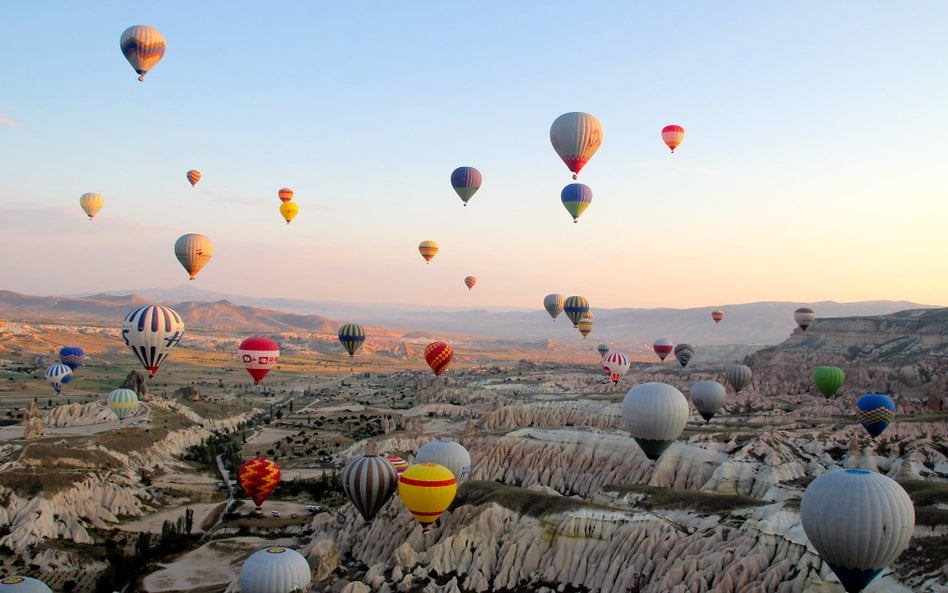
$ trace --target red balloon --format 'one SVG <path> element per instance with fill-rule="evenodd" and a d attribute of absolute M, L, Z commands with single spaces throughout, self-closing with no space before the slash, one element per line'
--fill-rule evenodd
<path fill-rule="evenodd" d="M 424 353 L 426 361 L 434 372 L 436 376 L 440 376 L 449 365 L 453 357 L 453 351 L 450 345 L 444 342 L 433 342 L 426 347 Z"/>
<path fill-rule="evenodd" d="M 279 345 L 271 339 L 263 336 L 256 336 L 245 339 L 239 346 L 238 351 L 242 363 L 257 385 L 278 362 L 280 354 Z"/>
<path fill-rule="evenodd" d="M 238 480 L 245 493 L 254 501 L 258 509 L 276 488 L 280 480 L 280 469 L 271 459 L 257 457 L 250 460 L 241 465 L 238 471 Z"/>
<path fill-rule="evenodd" d="M 681 144 L 685 136 L 685 131 L 683 127 L 679 125 L 667 125 L 662 130 L 661 135 L 663 140 L 672 152 Z"/>

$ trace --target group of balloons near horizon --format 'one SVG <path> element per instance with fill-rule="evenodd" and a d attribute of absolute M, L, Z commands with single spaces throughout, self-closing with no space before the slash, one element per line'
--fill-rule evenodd
<path fill-rule="evenodd" d="M 850 593 L 859 592 L 907 547 L 914 524 L 914 511 L 908 495 L 893 479 L 865 470 L 832 470 L 815 479 L 805 490 L 799 514 L 808 538 Z M 345 493 L 368 523 L 397 490 L 402 501 L 425 530 L 451 505 L 460 483 L 471 473 L 471 457 L 461 444 L 439 439 L 420 448 L 412 466 L 397 456 L 361 455 L 348 461 L 341 476 Z M 647 382 L 632 387 L 621 403 L 624 425 L 649 459 L 655 462 L 683 431 L 689 415 L 688 399 L 676 388 L 663 382 Z M 122 321 L 122 339 L 152 378 L 183 337 L 184 323 L 175 310 L 157 304 L 134 308 Z M 602 143 L 602 124 L 589 113 L 571 112 L 557 117 L 550 130 L 551 144 L 575 178 Z M 301 588 L 309 584 L 310 572 L 305 559 L 293 550 L 273 546 L 249 556 L 240 575 L 243 593 L 272 593 L 271 578 L 297 579 Z M 148 26 L 133 26 L 123 33 L 119 45 L 141 80 L 165 53 L 166 43 L 160 32 Z M 270 459 L 254 458 L 241 465 L 237 479 L 258 510 L 279 483 L 280 470 Z M 257 385 L 279 361 L 279 344 L 263 335 L 244 339 L 238 347 L 238 357 Z M 895 418 L 895 403 L 885 394 L 865 394 L 857 402 L 857 416 L 872 437 L 880 435 Z M 549 294 L 542 303 L 554 321 L 562 311 L 585 338 L 593 329 L 593 315 L 585 297 Z M 178 238 L 173 250 L 192 280 L 213 255 L 213 246 L 206 236 L 191 233 Z M 707 423 L 724 405 L 726 389 L 719 381 L 698 381 L 691 387 L 691 401 Z M 82 364 L 85 354 L 80 348 L 62 348 L 60 362 L 49 367 L 45 375 L 57 394 Z M 592 189 L 579 182 L 563 188 L 560 199 L 575 223 L 592 201 Z M 451 173 L 451 183 L 465 206 L 481 186 L 482 174 L 474 167 L 460 167 Z M 606 374 L 616 384 L 630 368 L 630 358 L 601 343 L 598 348 Z M 846 376 L 839 367 L 821 366 L 813 371 L 813 381 L 826 398 L 835 396 Z M 451 346 L 439 340 L 424 348 L 424 358 L 436 376 L 442 375 L 455 355 Z M 684 368 L 695 354 L 694 346 L 660 337 L 652 347 L 662 362 L 671 352 Z M 339 341 L 351 357 L 364 347 L 366 336 L 363 326 L 347 322 L 338 331 Z M 117 389 L 109 397 L 109 406 L 120 420 L 137 410 L 138 400 L 133 390 Z M 0 592 L 49 593 L 43 582 L 22 576 L 0 580 Z M 753 375 L 748 366 L 737 364 L 726 366 L 724 378 L 737 393 L 749 384 Z M 683 140 L 686 131 L 677 124 L 662 128 L 662 139 L 673 153 Z M 298 213 L 291 188 L 280 189 L 281 213 L 288 224 Z M 104 204 L 101 194 L 87 193 L 80 197 L 81 206 L 91 220 Z M 817 318 L 811 309 L 800 308 L 793 315 L 803 332 Z M 418 250 L 428 263 L 440 249 L 435 241 L 423 241 Z M 200 181 L 201 172 L 191 169 L 186 176 L 193 187 Z M 463 279 L 469 291 L 478 281 L 473 275 Z M 724 318 L 723 310 L 710 313 L 716 325 Z"/>

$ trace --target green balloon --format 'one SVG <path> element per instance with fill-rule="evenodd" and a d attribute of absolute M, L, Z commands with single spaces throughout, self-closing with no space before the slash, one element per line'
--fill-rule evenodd
<path fill-rule="evenodd" d="M 833 397 L 842 386 L 844 382 L 845 378 L 843 370 L 834 366 L 820 366 L 815 369 L 813 373 L 813 381 L 827 399 Z"/>

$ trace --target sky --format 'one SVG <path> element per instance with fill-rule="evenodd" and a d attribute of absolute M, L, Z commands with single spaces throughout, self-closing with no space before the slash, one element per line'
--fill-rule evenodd
<path fill-rule="evenodd" d="M 889 299 L 948 306 L 948 166 L 948 66 L 948 2 L 845 0 L 834 2 L 431 2 L 300 3 L 214 2 L 9 2 L 0 21 L 0 268 L 0 288 L 36 295 L 70 295 L 176 286 L 189 281 L 173 254 L 173 242 L 184 233 L 202 233 L 214 242 L 214 257 L 191 284 L 205 290 L 256 297 L 473 307 L 540 307 L 546 293 L 581 294 L 595 307 L 698 307 L 771 300 L 803 302 Z M 593 190 L 593 202 L 575 225 L 561 203 L 559 191 L 573 179 L 549 142 L 549 126 L 559 114 L 572 111 L 590 112 L 603 123 L 603 145 L 578 177 Z M 167 38 L 168 52 L 141 84 L 118 48 L 121 32 L 137 23 L 156 27 Z M 462 164 L 480 169 L 484 182 L 466 208 L 450 186 L 450 172 Z M 293 187 L 300 215 L 288 226 L 279 215 L 277 189 Z M 688 132 L 674 156 L 661 142 L 660 128 L 676 122 Z M 77 203 L 83 192 L 101 192 L 106 205 L 90 223 Z M 427 266 L 416 248 L 421 240 L 437 240 L 441 251 Z M 204 176 L 193 189 L 184 176 L 191 168 Z M 470 292 L 462 280 L 469 274 L 479 279 Z"/>

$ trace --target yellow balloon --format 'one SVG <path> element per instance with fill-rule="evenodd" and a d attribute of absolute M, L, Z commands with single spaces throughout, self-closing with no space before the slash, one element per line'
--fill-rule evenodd
<path fill-rule="evenodd" d="M 288 224 L 294 219 L 298 212 L 299 208 L 297 204 L 293 202 L 288 201 L 282 203 L 279 208 L 281 214 L 284 218 Z"/>
<path fill-rule="evenodd" d="M 103 197 L 97 193 L 85 193 L 80 196 L 80 205 L 90 219 L 90 221 L 101 208 L 102 208 L 104 201 Z"/>
<path fill-rule="evenodd" d="M 457 481 L 452 471 L 442 465 L 431 463 L 420 463 L 411 466 L 399 476 L 398 493 L 403 503 L 423 527 L 423 531 L 427 532 L 430 524 L 437 520 L 450 505 L 457 493 Z"/>

